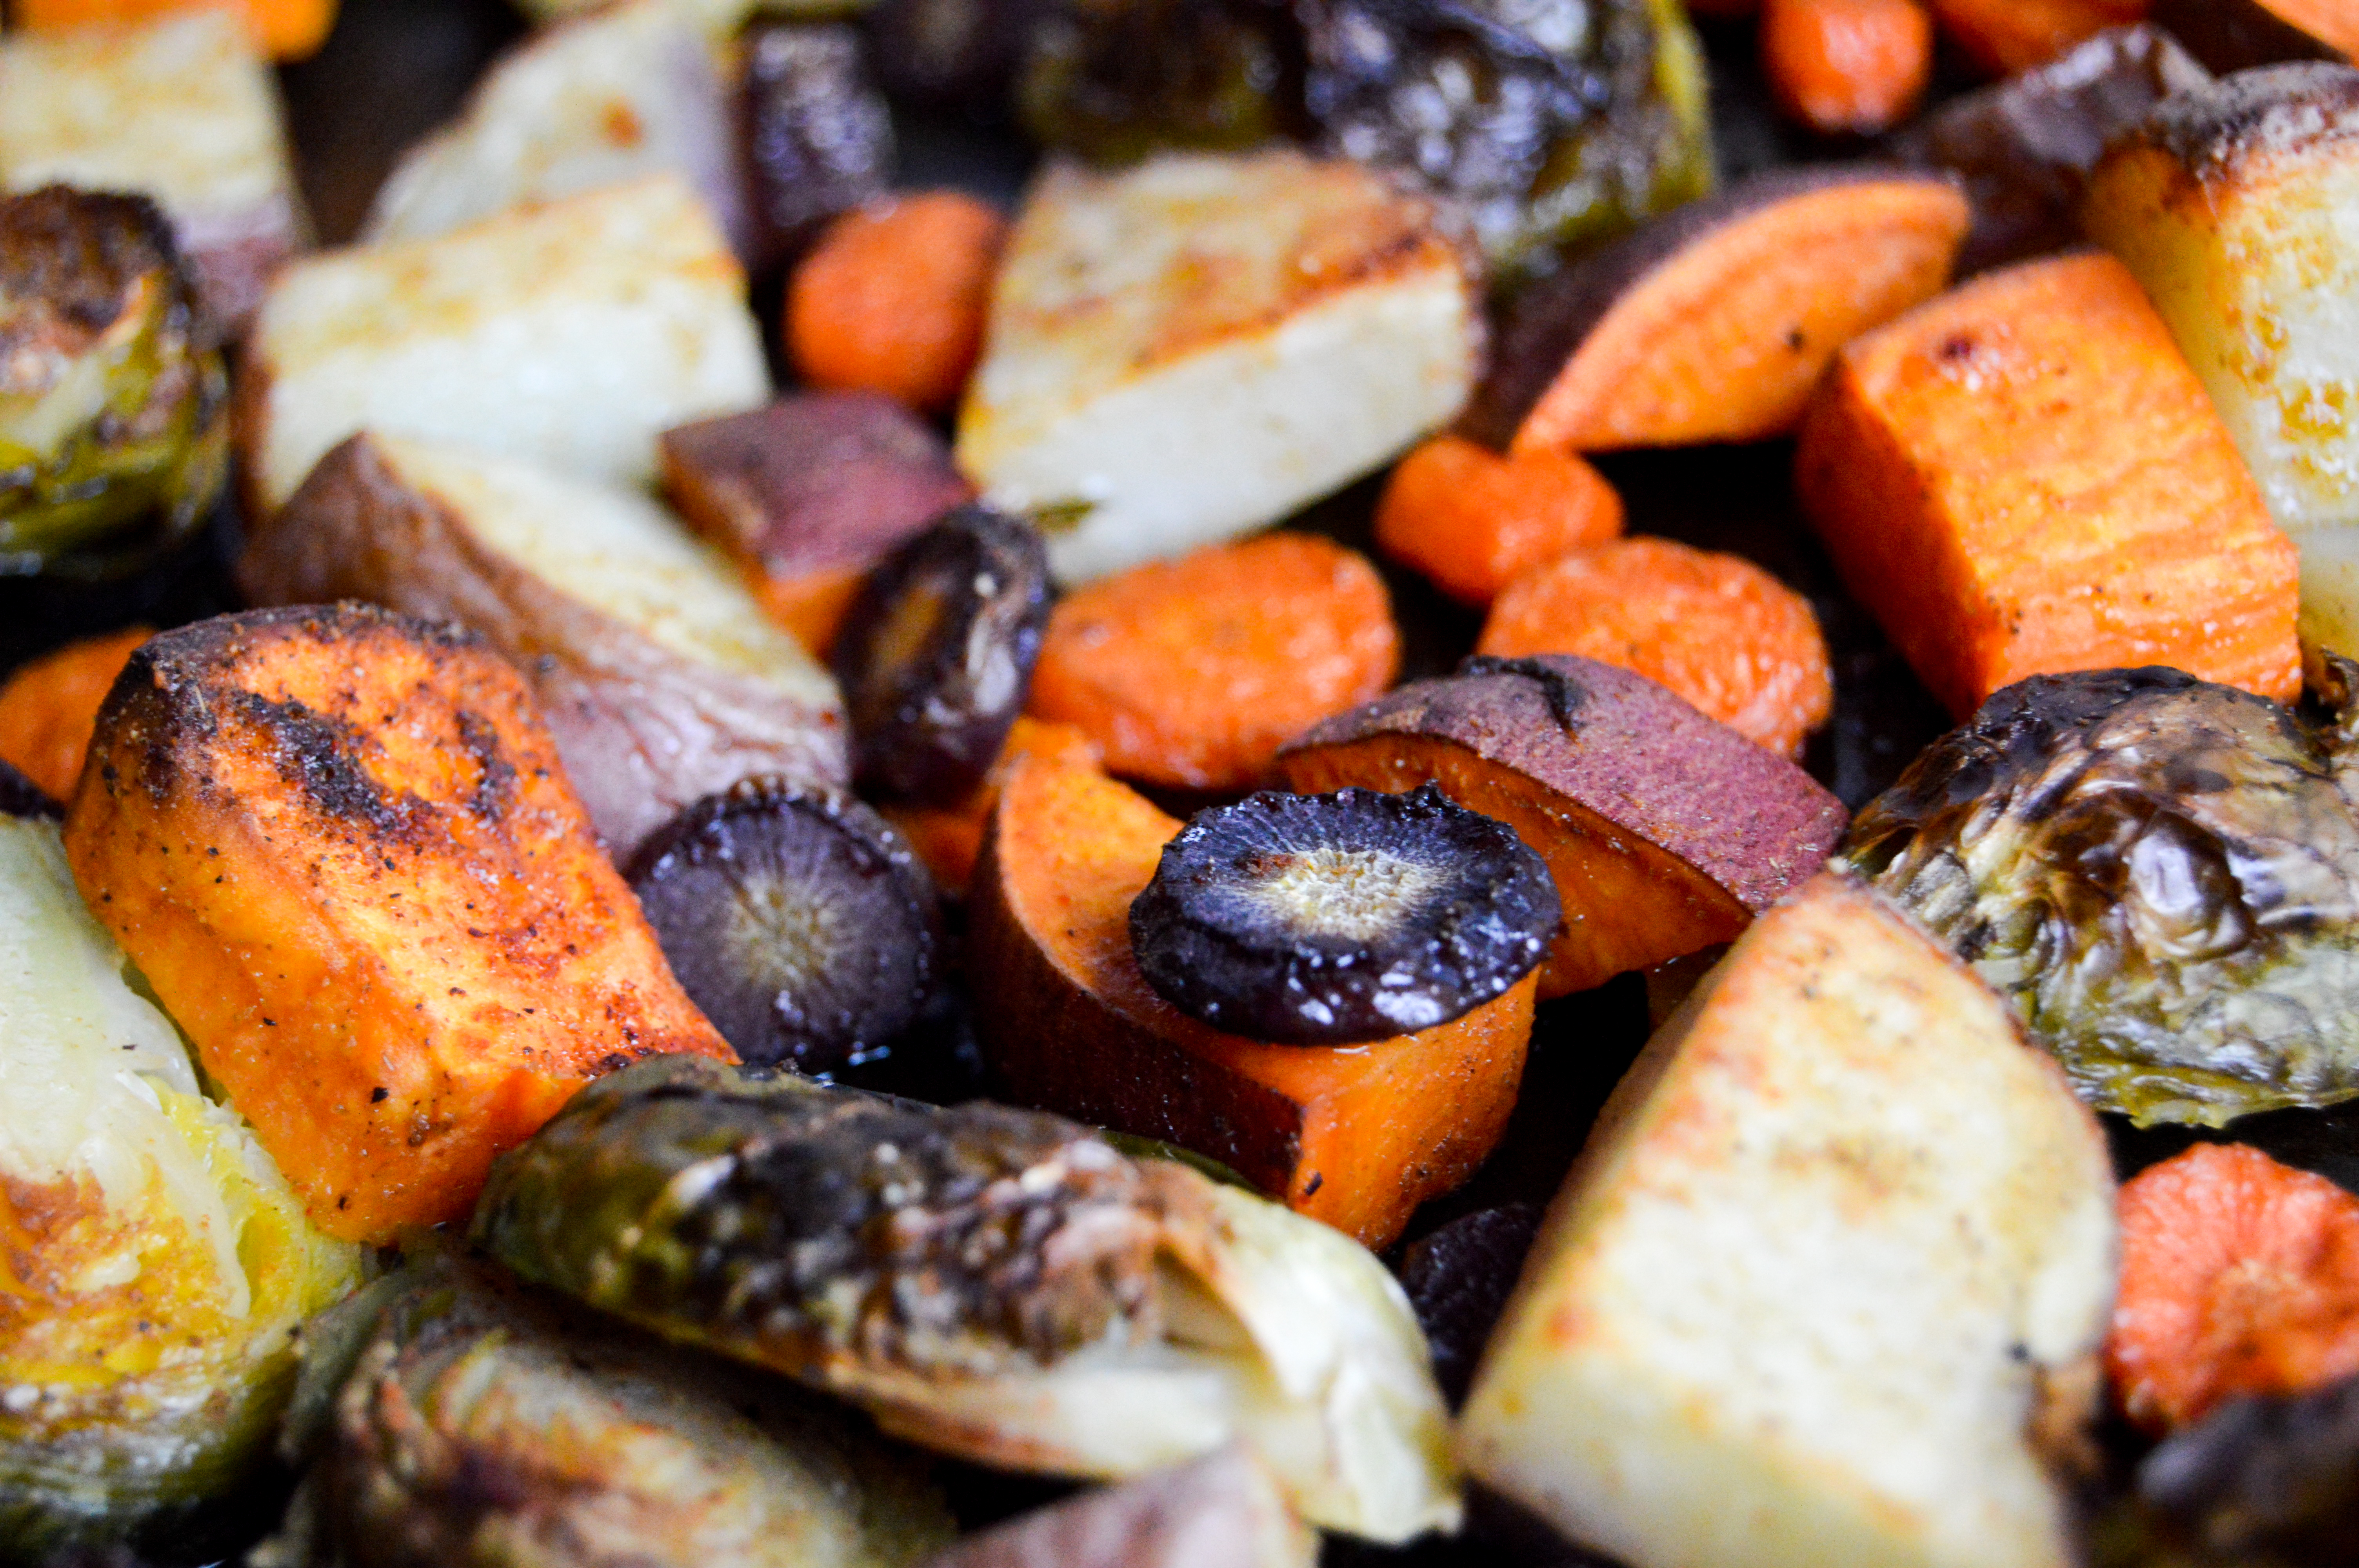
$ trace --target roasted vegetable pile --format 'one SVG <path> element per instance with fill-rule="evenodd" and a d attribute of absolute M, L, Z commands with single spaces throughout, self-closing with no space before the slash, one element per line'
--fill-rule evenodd
<path fill-rule="evenodd" d="M 354 5 L 309 64 L 332 4 L 15 0 L 0 39 L 0 1568 L 2350 1568 L 2359 1502 L 2359 27 L 2318 0 L 527 0 Z"/>

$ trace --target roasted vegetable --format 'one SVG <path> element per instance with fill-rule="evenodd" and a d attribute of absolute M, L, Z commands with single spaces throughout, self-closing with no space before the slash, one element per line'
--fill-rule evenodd
<path fill-rule="evenodd" d="M 2153 0 L 2153 21 L 2177 37 L 2212 70 L 2226 73 L 2279 62 L 2347 59 L 2359 51 L 2359 21 L 2343 0 Z"/>
<path fill-rule="evenodd" d="M 1466 204 L 1479 243 L 1494 268 L 1510 276 L 1551 266 L 1554 250 L 1603 241 L 1709 190 L 1713 181 L 1704 61 L 1698 41 L 1676 0 L 1302 0 L 1309 59 L 1305 98 L 1326 150 L 1411 171 Z"/>
<path fill-rule="evenodd" d="M 1035 20 L 1045 0 L 879 0 L 865 19 L 877 77 L 892 98 L 934 108 L 959 110 L 978 122 L 1003 120 L 1012 112 L 1015 84 L 1027 51 Z"/>
<path fill-rule="evenodd" d="M 764 261 L 780 261 L 805 245 L 827 219 L 884 194 L 891 180 L 897 150 L 888 109 L 869 81 L 861 34 L 848 23 L 779 23 L 752 27 L 742 41 L 745 155 L 751 179 L 756 253 Z"/>
<path fill-rule="evenodd" d="M 1252 1038 L 1330 1046 L 1386 1039 L 1445 1024 L 1503 995 L 1538 966 L 1557 933 L 1562 911 L 1546 865 L 1504 824 L 1458 806 L 1430 784 L 1400 795 L 1353 789 L 1315 796 L 1266 792 L 1198 814 L 1164 849 L 1154 878 L 1131 905 L 1129 925 L 1139 970 L 1164 999 L 1200 1022 Z"/>
<path fill-rule="evenodd" d="M 1245 150 L 1301 128 L 1302 38 L 1283 0 L 1044 0 L 1035 19 L 1017 89 L 1019 116 L 1026 129 L 1045 147 L 1074 153 L 1102 165 L 1120 165 L 1165 149 Z"/>
<path fill-rule="evenodd" d="M 2346 406 L 2359 366 L 2359 334 L 2341 311 L 2359 284 L 2359 266 L 2345 238 L 2359 203 L 2359 69 L 2315 62 L 2243 72 L 2176 94 L 2115 143 L 2092 177 L 2082 213 L 2091 235 L 2123 259 L 2147 291 L 2219 411 L 2281 526 L 2297 536 L 2320 526 L 2359 524 L 2359 439 Z"/>
<path fill-rule="evenodd" d="M 1055 606 L 1034 677 L 1028 710 L 1038 718 L 1076 725 L 1100 745 L 1112 772 L 1151 784 L 1194 790 L 1244 790 L 1265 782 L 1277 750 L 1313 725 L 1380 694 L 1398 674 L 1401 643 L 1385 582 L 1369 561 L 1321 535 L 1282 530 L 1229 545 L 1208 546 L 1174 561 L 1149 562 L 1079 589 Z"/>
<path fill-rule="evenodd" d="M 2359 1095 L 2359 979 L 2348 955 L 2359 934 L 2359 828 L 2346 773 L 2359 719 L 2348 663 L 2335 659 L 2334 721 L 2315 729 L 2278 705 L 2165 668 L 2030 678 L 1999 693 L 1965 726 L 1936 744 L 1858 818 L 1841 857 L 1900 900 L 1999 989 L 2093 1103 L 2136 1119 L 2221 1124 L 2236 1116 L 2287 1105 L 2324 1105 Z"/>
<path fill-rule="evenodd" d="M 125 956 L 82 905 L 52 821 L 0 816 L 0 1563 L 21 1568 L 66 1545 L 169 1534 L 243 1482 L 261 1457 L 294 1381 L 290 1331 L 359 1281 L 361 1254 L 314 1231 L 289 1187 L 238 1118 L 207 1101 L 174 1026 L 131 982 Z"/>
<path fill-rule="evenodd" d="M 1457 1520 L 1444 1419 L 1412 1316 L 1381 1264 L 1335 1233 L 1169 1161 L 1133 1161 L 1072 1122 L 977 1103 L 949 1110 L 685 1060 L 643 1064 L 592 1087 L 497 1171 L 475 1218 L 474 1236 L 518 1272 L 674 1337 L 785 1371 L 862 1403 L 890 1433 L 1005 1466 L 1086 1476 L 1131 1476 L 1243 1438 L 1258 1450 L 1305 1517 L 1330 1527 L 1391 1541 Z"/>
<path fill-rule="evenodd" d="M 1940 293 L 1969 220 L 1963 197 L 1942 177 L 1864 164 L 1792 168 L 1761 174 L 1655 222 L 1524 293 L 1515 303 L 1498 355 L 1479 389 L 1466 426 L 1501 448 L 1582 451 L 1758 439 L 1789 431 L 1799 419 L 1812 386 L 1843 343 Z"/>
<path fill-rule="evenodd" d="M 11 25 L 26 28 L 92 32 L 123 20 L 157 12 L 205 8 L 227 10 L 241 21 L 255 43 L 280 59 L 299 59 L 319 49 L 332 28 L 338 8 L 337 0 L 233 0 L 225 5 L 211 6 L 208 0 L 22 0 L 13 7 Z"/>
<path fill-rule="evenodd" d="M 1263 1465 L 1246 1450 L 1232 1448 L 1186 1465 L 1155 1473 L 1119 1487 L 1091 1491 L 1060 1506 L 1037 1511 L 961 1541 L 929 1568 L 1312 1568 L 1319 1560 L 1319 1536 L 1297 1519 Z"/>
<path fill-rule="evenodd" d="M 804 382 L 816 388 L 878 392 L 927 413 L 948 410 L 957 403 L 980 356 L 993 282 L 1008 222 L 995 208 L 962 191 L 940 189 L 914 192 L 866 205 L 839 217 L 797 266 L 789 282 L 785 327 L 788 354 Z"/>
<path fill-rule="evenodd" d="M 490 64 L 451 124 L 408 148 L 375 192 L 363 238 L 368 243 L 415 241 L 443 234 L 509 208 L 570 195 L 649 173 L 673 171 L 695 188 L 742 259 L 755 259 L 734 105 L 699 20 L 674 0 L 625 0 L 596 14 L 533 34 Z"/>
<path fill-rule="evenodd" d="M 2211 76 L 2167 32 L 2142 25 L 2107 30 L 2046 65 L 1939 105 L 1887 145 L 1890 154 L 1908 163 L 1950 168 L 1963 178 L 1973 212 L 1973 225 L 1958 258 L 1958 271 L 1967 275 L 2070 246 L 2081 239 L 2078 208 L 2087 179 L 2111 140 L 2143 119 L 2162 99 L 2207 84 Z"/>
<path fill-rule="evenodd" d="M 1642 1568 L 1799 1568 L 1818 1564 L 1977 1568 L 2067 1568 L 2079 1555 L 2041 1440 L 2076 1435 L 2094 1408 L 2094 1361 L 2114 1286 L 2113 1181 L 2103 1134 L 2050 1064 L 2026 1048 L 2001 1001 L 1875 891 L 1829 873 L 1763 915 L 1648 1046 L 1607 1105 L 1535 1246 L 1512 1305 L 1488 1348 L 1461 1422 L 1461 1446 L 1472 1473 L 1588 1546 Z"/>
<path fill-rule="evenodd" d="M 20 667 L 0 687 L 0 760 L 11 762 L 51 797 L 61 800 L 71 795 L 82 767 L 97 710 L 130 654 L 153 633 L 143 625 L 68 644 Z"/>
<path fill-rule="evenodd" d="M 2359 1538 L 2359 1378 L 2299 1398 L 2240 1400 L 2156 1449 L 2138 1467 L 2136 1493 L 2141 1552 L 2100 1555 L 2103 1568 L 2323 1568 L 2350 1563 L 2352 1542 Z"/>
<path fill-rule="evenodd" d="M 238 438 L 248 516 L 261 518 L 287 501 L 321 457 L 359 431 L 461 444 L 479 453 L 539 461 L 570 475 L 639 482 L 655 477 L 659 432 L 690 420 L 757 406 L 770 395 L 758 328 L 745 302 L 745 280 L 709 209 L 678 175 L 667 171 L 504 212 L 428 240 L 353 248 L 298 260 L 276 275 L 248 343 L 239 393 Z"/>
<path fill-rule="evenodd" d="M 167 220 L 146 198 L 95 194 L 55 185 L 0 200 L 0 568 L 15 576 L 48 571 L 100 576 L 126 568 L 192 532 L 211 511 L 226 478 L 226 376 Z"/>
<path fill-rule="evenodd" d="M 968 956 L 985 1061 L 999 1082 L 1021 1102 L 1190 1150 L 1231 1167 L 1264 1192 L 1377 1249 L 1397 1240 L 1419 1204 L 1460 1186 L 1499 1143 L 1516 1097 L 1532 1027 L 1534 979 L 1451 1022 L 1421 1033 L 1346 1049 L 1309 1050 L 1221 1033 L 1184 1015 L 1157 994 L 1139 971 L 1130 942 L 1129 912 L 1181 824 L 1088 763 L 1036 752 L 1009 772 L 995 808 L 971 902 Z"/>
<path fill-rule="evenodd" d="M 592 824 L 619 861 L 678 811 L 748 776 L 775 772 L 832 784 L 848 779 L 842 714 L 833 683 L 799 644 L 771 623 L 726 563 L 637 489 L 558 474 L 528 462 L 488 457 L 469 449 L 364 433 L 332 449 L 285 506 L 253 525 L 237 576 L 250 601 L 267 606 L 363 599 L 428 620 L 458 622 L 480 632 L 526 678 Z"/>
<path fill-rule="evenodd" d="M 208 1074 L 248 1119 L 323 1230 L 370 1242 L 466 1214 L 495 1154 L 531 1133 L 584 1081 L 653 1052 L 730 1052 L 678 987 L 628 889 L 598 846 L 520 676 L 472 634 L 348 603 L 223 616 L 158 635 L 136 654 L 103 708 L 66 833 L 77 883 L 190 1038 Z"/>
<path fill-rule="evenodd" d="M 1996 690 L 2033 675 L 2160 662 L 2279 699 L 2299 692 L 2297 550 L 2276 528 L 2220 415 L 2135 277 L 2111 255 L 2081 254 L 2031 262 L 1987 275 L 1846 344 L 1811 397 L 1796 459 L 1799 496 L 1854 598 L 1873 612 L 1930 690 L 1962 720 Z"/>
<path fill-rule="evenodd" d="M 1656 682 L 1589 659 L 1553 654 L 1516 661 L 1477 660 L 1454 677 L 1414 683 L 1315 729 L 1280 754 L 1279 768 L 1290 788 L 1310 793 L 1354 786 L 1402 792 L 1433 782 L 1461 806 L 1508 823 L 1549 865 L 1567 918 L 1540 977 L 1542 996 L 1563 995 L 1733 939 L 1755 915 L 1815 872 L 1843 830 L 1843 808 L 1796 766 L 1706 718 Z"/>
<path fill-rule="evenodd" d="M 875 1438 L 858 1419 L 788 1384 L 654 1342 L 438 1249 L 374 1298 L 345 1310 L 365 1310 L 364 1341 L 339 1392 L 305 1394 L 332 1401 L 313 1476 L 298 1502 L 310 1514 L 272 1552 L 288 1568 L 903 1568 L 928 1560 L 953 1533 L 947 1509 L 911 1456 Z"/>
<path fill-rule="evenodd" d="M 1933 19 L 1917 0 L 1763 0 L 1760 31 L 1760 59 L 1778 107 L 1791 119 L 1821 135 L 1874 135 L 1889 129 L 1913 114 L 1930 80 L 1934 59 Z"/>
<path fill-rule="evenodd" d="M 1432 1351 L 1437 1381 L 1454 1407 L 1464 1401 L 1481 1355 L 1510 1298 L 1539 1227 L 1542 1211 L 1527 1202 L 1470 1213 L 1408 1247 L 1398 1273 Z"/>
<path fill-rule="evenodd" d="M 1973 63 L 1990 75 L 2002 75 L 2042 67 L 2104 29 L 2142 20 L 2150 9 L 2152 0 L 1930 0 L 1940 29 Z M 2222 0 L 2202 0 L 2207 5 L 2219 5 Z"/>
<path fill-rule="evenodd" d="M 22 190 L 53 180 L 101 190 L 135 191 L 152 197 L 170 218 L 207 310 L 227 333 L 239 333 L 260 301 L 270 271 L 308 243 L 309 222 L 298 188 L 275 78 L 245 28 L 220 9 L 204 7 L 116 26 L 51 32 L 11 31 L 0 45 L 0 185 Z"/>
<path fill-rule="evenodd" d="M 941 933 L 936 890 L 906 841 L 871 810 L 841 792 L 757 777 L 693 806 L 643 845 L 629 872 L 634 889 L 684 989 L 747 1063 L 815 1074 L 861 1063 L 887 1050 L 921 1014 L 939 979 Z"/>
<path fill-rule="evenodd" d="M 832 655 L 852 729 L 855 778 L 882 794 L 940 806 L 962 798 L 981 783 L 1025 702 L 1050 610 L 1048 563 L 1040 535 L 1027 524 L 979 505 L 960 508 L 897 548 L 871 570 L 846 613 Z"/>
<path fill-rule="evenodd" d="M 996 282 L 984 357 L 960 414 L 957 458 L 995 506 L 1040 518 L 1057 576 L 1072 584 L 1266 525 L 1375 468 L 1458 413 L 1473 381 L 1484 335 L 1474 281 L 1437 204 L 1357 164 L 1277 150 L 1249 156 L 1169 155 L 1115 177 L 1056 163 L 1036 182 L 1017 219 Z"/>
<path fill-rule="evenodd" d="M 1419 571 L 1451 598 L 1478 609 L 1487 606 L 1514 579 L 1569 553 L 1604 543 L 1621 535 L 1625 519 L 1623 499 L 1605 478 L 1580 456 L 1538 449 L 1504 457 L 1458 435 L 1441 435 L 1421 444 L 1392 469 L 1374 518 L 1375 545 L 1388 558 Z"/>

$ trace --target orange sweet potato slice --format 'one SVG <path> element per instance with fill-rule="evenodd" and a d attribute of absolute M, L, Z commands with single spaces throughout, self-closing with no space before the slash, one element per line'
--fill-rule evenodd
<path fill-rule="evenodd" d="M 472 635 L 354 604 L 231 615 L 158 635 L 136 653 L 106 700 L 66 827 L 67 855 L 84 897 L 136 962 L 322 1229 L 343 1238 L 384 1242 L 402 1228 L 466 1215 L 496 1153 L 526 1139 L 586 1081 L 650 1054 L 679 1051 L 731 1060 L 730 1048 L 679 988 L 628 888 L 601 850 L 519 675 Z"/>
<path fill-rule="evenodd" d="M 1565 926 L 1541 971 L 1540 996 L 1556 997 L 1734 939 L 1758 913 L 1821 868 L 1847 823 L 1843 806 L 1798 767 L 1709 719 L 1650 679 L 1578 656 L 1540 655 L 1498 670 L 1413 684 L 1310 732 L 1278 758 L 1288 787 L 1310 794 L 1353 785 L 1399 793 L 1431 781 L 1462 806 L 1508 823 L 1549 864 L 1564 904 Z"/>
<path fill-rule="evenodd" d="M 1467 433 L 1494 446 L 1580 451 L 1755 440 L 1789 432 L 1832 354 L 1849 339 L 1935 296 L 1945 284 L 1972 217 L 1966 199 L 1946 174 L 1858 165 L 1787 169 L 1756 176 L 1715 197 L 1687 205 L 1527 293 L 1515 307 L 1496 361 L 1464 423 Z"/>
<path fill-rule="evenodd" d="M 968 950 L 986 1061 L 1014 1099 L 1125 1131 L 1166 1141 L 1221 1161 L 1290 1206 L 1380 1249 L 1396 1238 L 1418 1205 L 1462 1183 L 1498 1142 L 1516 1098 L 1532 1022 L 1534 979 L 1460 1019 L 1412 1036 L 1344 1048 L 1263 1044 L 1219 1033 L 1175 1011 L 1146 983 L 1131 953 L 1127 910 L 1153 876 L 1164 845 L 1182 825 L 1103 772 L 1030 755 L 1006 780 L 976 875 Z"/>

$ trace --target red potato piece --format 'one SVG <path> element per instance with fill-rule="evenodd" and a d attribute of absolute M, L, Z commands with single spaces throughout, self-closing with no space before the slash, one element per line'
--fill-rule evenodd
<path fill-rule="evenodd" d="M 864 392 L 827 392 L 784 397 L 761 409 L 698 422 L 666 432 L 658 442 L 663 482 L 669 499 L 691 525 L 737 560 L 766 612 L 818 656 L 824 656 L 866 570 L 898 545 L 976 493 L 951 464 L 946 443 L 919 417 L 887 395 Z"/>
<path fill-rule="evenodd" d="M 1940 293 L 1971 219 L 1965 198 L 1945 175 L 1863 165 L 1794 168 L 1758 175 L 1713 198 L 1689 204 L 1528 292 L 1516 305 L 1498 356 L 1462 427 L 1476 439 L 1512 449 L 1600 450 L 1758 439 L 1788 432 L 1798 422 L 1813 384 L 1843 342 Z"/>
<path fill-rule="evenodd" d="M 1533 978 L 1462 1017 L 1413 1035 L 1343 1048 L 1270 1044 L 1221 1033 L 1180 1013 L 1151 989 L 1133 957 L 1128 914 L 1180 823 L 1103 773 L 1037 753 L 1019 761 L 1005 780 L 971 894 L 968 958 L 985 1061 L 1012 1100 L 1194 1151 L 1225 1163 L 1266 1193 L 1379 1250 L 1396 1239 L 1419 1205 L 1462 1184 L 1498 1143 L 1516 1099 L 1532 1022 Z"/>
<path fill-rule="evenodd" d="M 1464 806 L 1508 823 L 1549 864 L 1564 903 L 1566 925 L 1540 974 L 1543 998 L 1574 992 L 1735 938 L 1757 914 L 1821 868 L 1847 825 L 1845 809 L 1798 767 L 1704 716 L 1662 687 L 1623 669 L 1575 656 L 1541 655 L 1496 670 L 1415 683 L 1314 730 L 1279 755 L 1279 770 L 1290 788 L 1310 794 L 1355 785 L 1399 793 L 1431 781 Z"/>

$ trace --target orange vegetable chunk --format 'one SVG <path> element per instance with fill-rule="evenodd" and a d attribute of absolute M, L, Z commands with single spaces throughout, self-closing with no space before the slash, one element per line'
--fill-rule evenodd
<path fill-rule="evenodd" d="M 1386 556 L 1422 573 L 1453 599 L 1476 607 L 1486 606 L 1515 578 L 1567 552 L 1618 537 L 1625 519 L 1621 496 L 1594 467 L 1577 456 L 1539 449 L 1505 458 L 1458 436 L 1440 436 L 1420 445 L 1398 464 L 1385 487 L 1375 519 L 1375 542 Z"/>
<path fill-rule="evenodd" d="M 799 374 L 815 388 L 882 392 L 920 410 L 940 410 L 956 402 L 980 355 L 991 287 L 1006 233 L 1006 220 L 992 207 L 961 192 L 941 190 L 896 197 L 858 209 L 836 220 L 796 269 L 789 283 L 786 326 L 789 356 Z"/>
<path fill-rule="evenodd" d="M 2127 1182 L 2119 1196 L 2123 1255 L 2120 1292 L 2105 1351 L 2108 1371 L 2127 1414 L 2142 1427 L 2158 1433 L 2195 1422 L 2223 1400 L 2241 1396 L 2299 1394 L 2359 1373 L 2359 1199 L 2322 1176 L 2288 1167 L 2247 1145 L 2199 1144 Z"/>
<path fill-rule="evenodd" d="M 75 643 L 21 666 L 0 689 L 0 759 L 13 765 L 54 799 L 61 802 L 72 795 L 102 702 L 131 653 L 154 633 L 147 627 L 137 627 Z"/>
<path fill-rule="evenodd" d="M 1939 25 L 1979 67 L 1994 75 L 2010 74 L 2047 63 L 2087 38 L 2109 28 L 2144 20 L 2152 0 L 1931 0 Z"/>
<path fill-rule="evenodd" d="M 2160 319 L 2126 269 L 2108 255 L 2082 254 L 2038 261 L 1987 275 L 1854 342 L 1840 354 L 1805 418 L 1797 465 L 1802 500 L 1854 594 L 1875 614 L 1930 688 L 1962 719 L 1993 692 L 2034 674 L 2160 665 L 2282 700 L 2299 693 L 2297 550 L 2276 527 L 2231 438 Z"/>
<path fill-rule="evenodd" d="M 1656 538 L 1631 538 L 1564 557 L 1517 579 L 1495 603 L 1476 647 L 1479 654 L 1510 659 L 1538 654 L 1572 654 L 1632 670 L 1670 689 L 1707 715 L 1781 755 L 1796 755 L 1807 735 L 1827 722 L 1834 695 L 1829 654 L 1809 601 L 1750 561 Z"/>
<path fill-rule="evenodd" d="M 1105 773 L 1032 755 L 1008 774 L 978 869 L 969 951 L 986 1061 L 1016 1100 L 1125 1131 L 1166 1141 L 1221 1161 L 1288 1206 L 1380 1249 L 1397 1238 L 1418 1205 L 1462 1183 L 1498 1142 L 1516 1098 L 1532 1022 L 1536 976 L 1462 1018 L 1414 1035 L 1346 1048 L 1258 1044 L 1209 1028 L 1167 1004 L 1139 973 L 1131 948 L 1127 911 L 1153 877 L 1164 845 L 1182 825 Z"/>
<path fill-rule="evenodd" d="M 679 988 L 630 891 L 599 846 L 520 676 L 473 635 L 353 603 L 230 615 L 158 635 L 136 653 L 100 713 L 91 763 L 69 808 L 64 841 L 76 881 L 324 1230 L 342 1238 L 385 1243 L 405 1227 L 460 1219 L 470 1210 L 495 1154 L 527 1139 L 586 1081 L 654 1053 L 682 1052 L 734 1060 L 728 1046 Z"/>
<path fill-rule="evenodd" d="M 1933 20 L 1917 0 L 1764 0 L 1759 30 L 1763 68 L 1781 110 L 1819 133 L 1873 135 L 1888 129 L 1908 116 L 1924 94 L 1933 65 Z"/>
<path fill-rule="evenodd" d="M 257 45 L 277 60 L 303 59 L 317 51 L 331 32 L 338 11 L 337 0 L 13 0 L 9 12 L 13 25 L 32 30 L 139 23 L 163 14 L 201 8 L 226 9 L 244 16 Z"/>
<path fill-rule="evenodd" d="M 966 799 L 950 806 L 928 806 L 891 801 L 878 803 L 876 809 L 904 836 L 945 893 L 962 898 L 969 889 L 983 843 L 1007 773 L 1025 756 L 1038 754 L 1057 766 L 1097 770 L 1103 764 L 1098 745 L 1076 727 L 1018 716 L 983 784 Z"/>
<path fill-rule="evenodd" d="M 1034 674 L 1027 710 L 1036 718 L 1075 725 L 1101 745 L 1113 773 L 1161 785 L 1207 790 L 1246 787 L 1264 778 L 1278 748 L 1313 724 L 1383 692 L 1399 668 L 1399 639 L 1381 578 L 1364 558 L 1320 536 L 1281 532 L 1133 568 L 1076 590 L 1055 606 Z"/>

